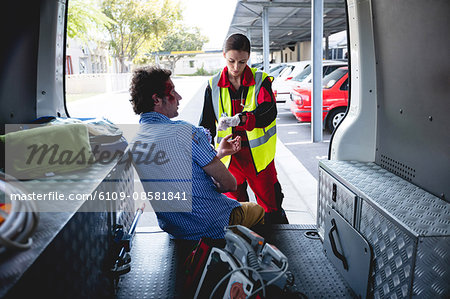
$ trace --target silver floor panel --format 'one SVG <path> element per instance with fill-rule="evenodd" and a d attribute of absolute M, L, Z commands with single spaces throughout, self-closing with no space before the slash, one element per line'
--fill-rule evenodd
<path fill-rule="evenodd" d="M 131 271 L 122 277 L 117 294 L 117 298 L 185 298 L 181 290 L 182 281 L 180 281 L 182 265 L 193 244 L 189 242 L 179 243 L 169 239 L 168 235 L 163 232 L 154 232 L 152 233 L 137 233 L 131 252 L 132 258 Z M 276 225 L 261 233 L 269 243 L 274 244 L 288 257 L 290 270 L 295 278 L 296 289 L 304 294 L 309 298 L 354 298 L 353 292 L 325 256 L 322 250 L 322 244 L 320 240 L 306 237 L 305 233 L 316 228 L 310 225 Z"/>

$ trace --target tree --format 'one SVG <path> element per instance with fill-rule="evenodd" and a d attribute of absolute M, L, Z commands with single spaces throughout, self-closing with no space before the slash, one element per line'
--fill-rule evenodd
<path fill-rule="evenodd" d="M 183 27 L 182 25 L 178 25 L 168 34 L 162 43 L 161 50 L 164 52 L 171 52 L 178 51 L 182 52 L 191 51 L 200 51 L 205 43 L 208 42 L 208 38 L 206 36 L 202 36 L 198 27 Z M 175 65 L 178 60 L 185 56 L 191 56 L 193 55 L 179 53 L 175 55 L 161 55 L 169 61 L 172 72 L 174 71 Z"/>
<path fill-rule="evenodd" d="M 88 43 L 88 41 L 93 39 L 92 33 L 109 26 L 114 22 L 104 14 L 101 10 L 88 0 L 70 0 L 68 11 L 67 26 L 67 34 L 69 38 L 78 38 L 86 44 Z"/>
<path fill-rule="evenodd" d="M 168 0 L 103 0 L 102 5 L 103 12 L 111 19 L 115 22 L 108 28 L 111 38 L 110 43 L 110 47 L 113 56 L 117 58 L 120 64 L 120 72 L 127 72 L 125 61 L 131 61 L 141 52 L 145 49 L 144 45 L 148 44 L 152 40 L 157 40 L 164 37 L 166 33 L 181 17 L 181 10 L 178 3 Z"/>

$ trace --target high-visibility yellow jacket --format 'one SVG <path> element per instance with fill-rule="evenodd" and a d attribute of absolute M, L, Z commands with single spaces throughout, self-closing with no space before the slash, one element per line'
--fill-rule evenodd
<path fill-rule="evenodd" d="M 251 131 L 246 131 L 252 156 L 256 171 L 258 173 L 265 169 L 273 160 L 275 156 L 276 144 L 276 120 L 274 120 L 269 125 L 264 128 L 255 128 Z M 209 80 L 209 84 L 212 92 L 212 102 L 216 119 L 219 120 L 222 115 L 232 116 L 232 105 L 230 96 L 227 88 L 219 88 L 218 83 L 222 73 L 220 72 Z M 249 86 L 247 95 L 244 106 L 243 112 L 256 110 L 258 104 L 257 99 L 263 81 L 268 76 L 266 73 L 259 71 L 255 68 L 251 68 L 255 81 L 255 85 Z M 232 129 L 231 127 L 224 131 L 217 131 L 216 140 L 216 147 L 222 139 L 222 138 L 232 133 Z M 231 156 L 226 156 L 221 161 L 228 167 L 231 160 Z"/>

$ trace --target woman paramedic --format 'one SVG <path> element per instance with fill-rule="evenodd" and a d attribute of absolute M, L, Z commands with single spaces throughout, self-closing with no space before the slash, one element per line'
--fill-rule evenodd
<path fill-rule="evenodd" d="M 256 195 L 257 203 L 266 210 L 265 223 L 288 223 L 285 213 L 281 206 L 283 198 L 274 163 L 276 143 L 276 117 L 277 113 L 276 104 L 271 86 L 271 79 L 267 74 L 247 65 L 250 55 L 250 42 L 244 34 L 233 34 L 227 38 L 224 47 L 223 54 L 227 64 L 224 69 L 209 80 L 205 93 L 204 105 L 201 118 L 200 125 L 208 129 L 218 145 L 222 138 L 230 134 L 241 137 L 242 150 L 222 160 L 237 180 L 238 190 L 224 194 L 241 202 L 248 201 L 247 183 Z"/>

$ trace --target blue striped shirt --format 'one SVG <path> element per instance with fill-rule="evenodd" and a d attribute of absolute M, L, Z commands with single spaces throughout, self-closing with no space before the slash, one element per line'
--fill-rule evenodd
<path fill-rule="evenodd" d="M 158 112 L 148 112 L 141 115 L 140 128 L 136 136 L 130 144 L 134 164 L 143 185 L 158 219 L 159 226 L 173 238 L 182 239 L 198 240 L 202 237 L 219 238 L 224 238 L 224 227 L 228 225 L 231 211 L 236 207 L 240 206 L 239 202 L 233 200 L 218 192 L 212 179 L 202 168 L 210 163 L 217 154 L 202 127 L 196 127 L 184 121 L 173 121 Z M 160 193 L 156 200 L 156 192 Z M 171 191 L 172 199 L 168 198 Z"/>

